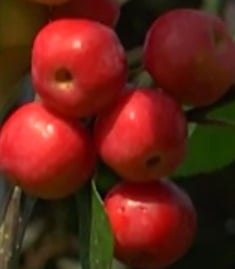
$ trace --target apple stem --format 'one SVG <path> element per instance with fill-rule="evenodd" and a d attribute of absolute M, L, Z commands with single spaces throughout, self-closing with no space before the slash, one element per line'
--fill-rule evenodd
<path fill-rule="evenodd" d="M 205 117 L 206 118 L 200 118 L 190 119 L 190 122 L 195 123 L 202 125 L 211 125 L 215 126 L 226 127 L 234 129 L 235 127 L 235 125 L 233 121 L 229 121 L 221 119 L 214 119 L 213 117 L 213 119 Z"/>

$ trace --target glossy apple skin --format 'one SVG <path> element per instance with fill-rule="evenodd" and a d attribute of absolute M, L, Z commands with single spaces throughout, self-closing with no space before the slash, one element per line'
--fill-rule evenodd
<path fill-rule="evenodd" d="M 42 104 L 38 102 L 33 102 L 24 105 L 15 111 L 7 120 L 3 126 L 0 133 L 0 169 L 11 183 L 18 185 L 26 192 L 34 196 L 45 199 L 56 199 L 65 197 L 77 191 L 89 178 L 93 172 L 95 164 L 95 155 L 91 140 L 87 131 L 78 121 L 60 117 L 44 108 Z"/>
<path fill-rule="evenodd" d="M 143 62 L 145 68 L 157 82 L 159 86 L 173 95 L 180 102 L 195 106 L 202 106 L 209 105 L 215 102 L 223 96 L 234 81 L 235 73 L 235 44 L 224 23 L 217 17 L 211 14 L 208 14 L 203 11 L 188 9 L 177 9 L 164 14 L 156 19 L 147 33 L 144 45 L 144 51 Z"/>
<path fill-rule="evenodd" d="M 82 117 L 91 116 L 101 112 L 104 108 L 115 100 L 125 85 L 127 77 L 127 64 L 124 50 L 116 34 L 112 29 L 97 22 L 84 19 L 65 19 L 52 22 L 42 29 L 36 37 L 32 51 L 32 68 L 31 72 L 33 85 L 45 104 L 47 106 L 65 115 L 76 117 Z"/>
<path fill-rule="evenodd" d="M 94 139 L 98 153 L 106 164 L 111 167 L 114 171 L 126 180 L 136 182 L 143 182 L 155 180 L 156 178 L 167 175 L 175 170 L 184 158 L 187 146 L 187 122 L 181 108 L 173 98 L 160 89 L 141 88 L 137 88 L 124 92 L 121 98 L 111 107 L 104 113 L 97 118 L 94 130 Z"/>
<path fill-rule="evenodd" d="M 172 182 L 166 179 L 151 183 L 137 184 L 123 182 L 116 186 L 108 192 L 104 202 L 106 211 L 112 228 L 115 243 L 114 250 L 115 257 L 124 263 L 135 268 L 164 268 L 172 264 L 182 257 L 187 252 L 191 245 L 195 236 L 197 224 L 197 218 L 195 209 L 189 196 L 181 189 Z"/>
<path fill-rule="evenodd" d="M 51 11 L 51 16 L 52 20 L 64 18 L 85 18 L 97 21 L 111 27 L 115 26 L 119 18 L 120 14 L 120 7 L 117 0 L 69 0 L 68 2 L 60 6 L 54 7 Z"/>

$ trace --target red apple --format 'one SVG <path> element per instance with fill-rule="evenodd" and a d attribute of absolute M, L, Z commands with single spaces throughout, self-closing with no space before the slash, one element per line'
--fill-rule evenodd
<path fill-rule="evenodd" d="M 109 191 L 104 201 L 107 214 L 112 228 L 114 239 L 114 253 L 116 258 L 131 267 L 140 268 L 163 268 L 172 264 L 182 257 L 187 252 L 193 241 L 195 235 L 197 223 L 196 212 L 189 196 L 171 181 L 165 179 L 150 183 L 140 184 L 126 183 L 122 182 Z"/>
<path fill-rule="evenodd" d="M 224 23 L 220 18 L 212 14 L 208 14 L 203 11 L 191 9 L 175 9 L 164 14 L 157 18 L 150 28 L 147 34 L 144 46 L 144 53 L 143 60 L 145 68 L 157 82 L 159 86 L 170 93 L 180 102 L 191 105 L 199 106 L 210 105 L 222 97 L 227 91 L 234 80 L 235 74 L 235 44 Z"/>
<path fill-rule="evenodd" d="M 52 19 L 71 18 L 85 18 L 97 21 L 102 23 L 108 26 L 113 27 L 115 26 L 119 18 L 120 14 L 120 7 L 117 0 L 70 0 L 63 5 L 55 7 L 51 10 L 52 16 L 51 14 Z"/>
<path fill-rule="evenodd" d="M 103 161 L 122 177 L 129 181 L 138 182 L 152 181 L 159 177 L 170 174 L 182 161 L 185 154 L 187 142 L 187 122 L 181 108 L 175 100 L 163 91 L 147 88 L 138 88 L 123 93 L 122 97 L 111 107 L 104 113 L 97 118 L 94 131 L 94 137 L 97 150 Z"/>
<path fill-rule="evenodd" d="M 65 19 L 52 22 L 43 28 L 36 37 L 32 51 L 32 82 L 46 106 L 65 115 L 77 117 L 84 117 L 93 115 L 100 112 L 117 98 L 125 85 L 127 76 L 127 64 L 124 50 L 115 32 L 110 28 L 97 22 L 84 19 Z"/>
<path fill-rule="evenodd" d="M 64 197 L 77 191 L 89 178 L 93 172 L 95 164 L 95 155 L 91 140 L 87 131 L 78 121 L 60 117 L 44 108 L 42 104 L 37 102 L 33 102 L 24 105 L 15 111 L 5 123 L 2 128 L 0 134 L 0 169 L 11 183 L 18 185 L 26 192 L 37 197 L 47 199 L 55 199 Z"/>

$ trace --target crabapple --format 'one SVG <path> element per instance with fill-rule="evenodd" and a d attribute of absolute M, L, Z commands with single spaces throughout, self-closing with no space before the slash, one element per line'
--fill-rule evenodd
<path fill-rule="evenodd" d="M 124 182 L 124 181 L 113 187 L 107 194 L 104 201 L 105 209 L 112 229 L 114 240 L 114 254 L 117 259 L 126 264 L 138 268 L 163 268 L 172 264 L 182 257 L 187 252 L 193 241 L 196 232 L 197 220 L 196 212 L 189 196 L 180 188 L 172 182 L 166 179 L 162 179 L 149 183 L 137 184 Z"/>
<path fill-rule="evenodd" d="M 2 128 L 0 134 L 0 169 L 9 181 L 13 184 L 19 185 L 24 191 L 34 196 L 45 199 L 53 199 L 62 198 L 73 193 L 83 185 L 89 178 L 92 174 L 95 164 L 95 154 L 90 136 L 84 127 L 78 121 L 59 116 L 48 110 L 40 102 L 30 102 L 20 107 L 7 119 Z"/>
<path fill-rule="evenodd" d="M 124 50 L 116 34 L 111 28 L 94 21 L 83 19 L 62 19 L 51 22 L 40 31 L 35 39 L 32 51 L 32 81 L 35 88 L 46 106 L 65 115 L 76 117 L 82 117 L 91 116 L 101 111 L 108 105 L 113 102 L 120 93 L 125 85 L 127 76 L 127 64 Z"/>
<path fill-rule="evenodd" d="M 158 177 L 167 175 L 173 171 L 182 161 L 185 155 L 187 144 L 187 122 L 182 110 L 176 101 L 169 95 L 160 89 L 142 88 L 137 88 L 129 91 L 125 91 L 115 104 L 97 117 L 94 129 L 94 138 L 96 147 L 98 153 L 106 164 L 122 177 L 129 181 L 141 182 L 144 181 L 151 181 Z"/>
<path fill-rule="evenodd" d="M 210 105 L 222 97 L 227 91 L 233 82 L 235 75 L 235 44 L 224 23 L 219 17 L 205 12 L 201 10 L 187 9 L 175 9 L 164 14 L 156 19 L 148 31 L 145 40 L 143 62 L 145 68 L 157 82 L 159 86 L 173 95 L 178 101 L 189 105 L 198 106 Z"/>
<path fill-rule="evenodd" d="M 51 11 L 51 16 L 53 20 L 57 19 L 66 18 L 85 18 L 97 21 L 102 23 L 108 26 L 113 27 L 115 26 L 119 18 L 120 14 L 120 7 L 117 0 L 68 0 L 64 5 L 54 7 Z"/>

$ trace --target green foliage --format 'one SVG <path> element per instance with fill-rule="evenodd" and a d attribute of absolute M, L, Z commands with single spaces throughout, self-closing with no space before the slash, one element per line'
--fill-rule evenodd
<path fill-rule="evenodd" d="M 101 199 L 97 191 L 96 187 L 95 182 L 99 175 L 98 175 L 82 189 L 77 196 L 77 201 L 79 221 L 79 230 L 80 256 L 80 260 L 82 265 L 82 269 L 110 269 L 111 267 L 113 256 L 113 239 L 111 229 L 106 215 L 103 206 Z"/>
<path fill-rule="evenodd" d="M 202 9 L 203 9 L 209 12 L 219 13 L 220 14 L 223 7 L 225 1 L 223 0 L 204 0 L 202 5 Z"/>
<path fill-rule="evenodd" d="M 190 125 L 190 131 L 188 150 L 186 158 L 179 169 L 176 171 L 175 176 L 180 177 L 190 176 L 195 174 L 206 173 L 223 168 L 231 163 L 235 160 L 235 145 L 234 141 L 235 133 L 235 101 L 231 102 L 231 101 L 214 109 L 210 110 L 198 119 L 198 124 Z"/>

